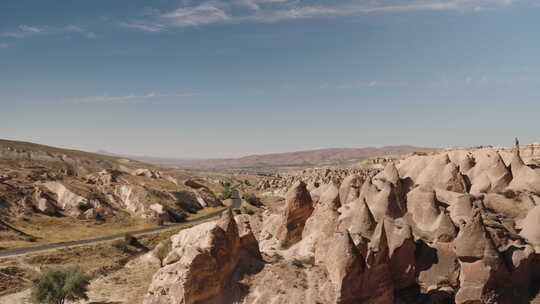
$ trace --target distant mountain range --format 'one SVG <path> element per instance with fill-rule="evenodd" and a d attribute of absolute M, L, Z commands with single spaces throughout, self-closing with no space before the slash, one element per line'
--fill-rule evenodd
<path fill-rule="evenodd" d="M 431 152 L 438 149 L 431 148 L 408 146 L 388 146 L 379 148 L 372 147 L 362 148 L 332 148 L 291 152 L 253 155 L 238 158 L 218 159 L 187 159 L 163 158 L 144 156 L 135 156 L 115 154 L 103 151 L 99 151 L 98 153 L 120 157 L 124 157 L 158 165 L 174 167 L 179 169 L 198 170 L 217 170 L 244 169 L 263 169 L 289 167 L 307 167 L 327 165 L 342 165 L 353 164 L 372 157 L 383 156 L 395 156 L 402 155 L 414 152 Z"/>

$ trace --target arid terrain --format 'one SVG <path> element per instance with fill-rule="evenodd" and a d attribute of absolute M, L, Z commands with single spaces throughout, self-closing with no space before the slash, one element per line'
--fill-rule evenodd
<path fill-rule="evenodd" d="M 31 279 L 46 267 L 79 264 L 92 276 L 88 300 L 80 303 L 140 303 L 149 304 L 182 303 L 419 303 L 536 303 L 540 286 L 540 177 L 540 144 L 510 147 L 467 147 L 433 151 L 410 151 L 407 155 L 386 154 L 359 161 L 347 166 L 315 166 L 263 176 L 246 174 L 187 172 L 120 158 L 18 142 L 2 141 L 0 145 L 1 171 L 0 247 L 4 250 L 86 239 L 158 227 L 164 229 L 137 235 L 136 239 L 120 245 L 122 238 L 0 257 L 0 303 L 27 303 Z"/>
<path fill-rule="evenodd" d="M 42 1 L 0 0 L 0 304 L 540 304 L 540 140 L 538 133 L 540 106 L 540 0 L 168 0 Z"/>
<path fill-rule="evenodd" d="M 387 157 L 403 155 L 414 152 L 432 152 L 437 149 L 408 146 L 390 146 L 378 148 L 333 148 L 269 154 L 253 155 L 245 156 L 240 158 L 222 159 L 185 160 L 165 159 L 146 157 L 129 157 L 131 158 L 180 169 L 204 171 L 228 171 L 233 172 L 240 171 L 253 173 L 262 172 L 274 172 L 285 169 L 292 169 L 319 166 L 326 166 L 349 165 L 374 157 Z"/>

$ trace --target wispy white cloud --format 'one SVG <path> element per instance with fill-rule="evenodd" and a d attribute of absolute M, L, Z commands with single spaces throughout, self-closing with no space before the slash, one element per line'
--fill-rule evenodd
<path fill-rule="evenodd" d="M 518 2 L 523 2 L 531 0 L 395 0 L 354 0 L 332 1 L 323 2 L 314 0 L 209 0 L 195 4 L 191 1 L 182 1 L 182 6 L 174 10 L 164 13 L 157 10 L 146 9 L 143 19 L 122 24 L 131 28 L 151 32 L 160 32 L 169 27 L 178 27 L 199 26 L 220 23 L 267 22 L 275 22 L 288 20 L 337 16 L 344 16 L 380 12 L 401 12 L 431 10 L 448 10 L 477 11 L 498 8 L 508 6 Z"/>
<path fill-rule="evenodd" d="M 467 76 L 461 79 L 450 79 L 444 78 L 430 81 L 416 80 L 401 81 L 389 80 L 356 81 L 344 83 L 330 84 L 326 83 L 317 86 L 320 89 L 357 89 L 380 88 L 386 89 L 391 88 L 438 88 L 442 87 L 446 88 L 453 87 L 471 88 L 485 86 L 499 86 L 522 85 L 536 85 L 540 84 L 540 77 L 532 76 L 508 75 L 494 75 L 489 77 L 484 75 L 485 76 Z"/>
<path fill-rule="evenodd" d="M 95 32 L 89 31 L 79 26 L 73 25 L 67 25 L 60 30 L 62 31 L 79 33 L 89 39 L 94 39 L 98 36 L 94 33 Z"/>
<path fill-rule="evenodd" d="M 17 29 L 10 31 L 0 33 L 0 36 L 14 38 L 23 38 L 31 36 L 39 35 L 44 34 L 48 31 L 45 27 L 41 27 L 25 25 L 20 25 Z"/>
<path fill-rule="evenodd" d="M 21 24 L 16 29 L 9 31 L 4 32 L 0 32 L 0 37 L 16 38 L 19 39 L 36 36 L 45 35 L 55 35 L 69 33 L 77 33 L 87 38 L 92 39 L 96 38 L 96 34 L 79 26 L 73 25 L 69 25 L 61 27 L 55 26 L 33 26 Z"/>
<path fill-rule="evenodd" d="M 346 83 L 339 84 L 335 87 L 338 89 L 348 89 L 369 88 L 373 88 L 378 87 L 382 88 L 399 87 L 405 87 L 409 85 L 409 83 L 404 81 L 388 81 L 372 80 L 370 81 L 361 81 Z M 326 87 L 332 87 L 327 85 Z"/>
<path fill-rule="evenodd" d="M 199 95 L 195 93 L 183 93 L 167 94 L 152 92 L 145 94 L 141 95 L 137 95 L 133 94 L 121 96 L 112 96 L 108 95 L 80 97 L 66 99 L 63 103 L 78 104 L 137 104 L 149 102 L 153 99 L 168 97 L 170 98 L 179 97 L 193 97 Z"/>
<path fill-rule="evenodd" d="M 192 26 L 226 22 L 230 20 L 233 17 L 229 15 L 228 11 L 231 5 L 225 2 L 215 1 L 211 2 L 206 2 L 196 6 L 181 8 L 179 8 L 171 12 L 165 14 L 161 16 L 168 21 L 169 24 L 179 26 Z"/>
<path fill-rule="evenodd" d="M 120 23 L 121 26 L 132 29 L 139 30 L 147 32 L 160 32 L 166 30 L 167 27 L 165 25 L 156 23 L 146 23 L 143 21 L 137 21 L 133 22 L 124 22 Z"/>

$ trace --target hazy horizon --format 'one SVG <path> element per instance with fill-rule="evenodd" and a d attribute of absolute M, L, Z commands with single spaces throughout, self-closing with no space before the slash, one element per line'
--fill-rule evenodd
<path fill-rule="evenodd" d="M 395 0 L 346 0 L 337 2 L 281 0 L 203 1 L 179 0 L 141 1 L 99 1 L 88 2 L 3 1 L 0 5 L 0 138 L 32 142 L 87 151 L 103 150 L 121 154 L 174 158 L 230 158 L 248 155 L 329 148 L 409 145 L 423 147 L 473 146 L 482 145 L 509 146 L 517 135 L 523 144 L 539 141 L 537 115 L 540 111 L 540 42 L 537 38 L 540 7 L 535 1 L 520 0 L 415 0 L 406 2 Z"/>

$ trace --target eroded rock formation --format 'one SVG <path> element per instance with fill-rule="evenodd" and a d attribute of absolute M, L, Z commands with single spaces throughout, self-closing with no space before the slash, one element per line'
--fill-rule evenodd
<path fill-rule="evenodd" d="M 412 155 L 396 163 L 389 162 L 383 170 L 360 174 L 356 172 L 347 177 L 314 180 L 308 175 L 305 182 L 295 180 L 290 186 L 282 212 L 274 213 L 267 210 L 260 214 L 238 216 L 236 221 L 229 216 L 227 229 L 220 228 L 223 224 L 206 224 L 180 232 L 172 238 L 175 258 L 156 274 L 145 303 L 234 303 L 269 303 L 464 303 L 529 303 L 535 289 L 534 282 L 539 279 L 540 253 L 540 173 L 537 167 L 524 161 L 517 146 L 513 151 L 488 147 L 473 149 L 452 149 L 428 155 Z M 242 256 L 262 260 L 266 262 L 239 275 Z M 218 265 L 207 261 L 217 261 L 219 251 L 224 262 Z M 202 286 L 202 281 L 210 277 L 217 278 Z M 241 222 L 241 233 L 232 227 Z M 235 287 L 238 282 L 248 287 L 242 289 Z M 198 260 L 199 256 L 205 256 L 205 263 Z M 331 176 L 330 170 L 321 176 Z"/>

